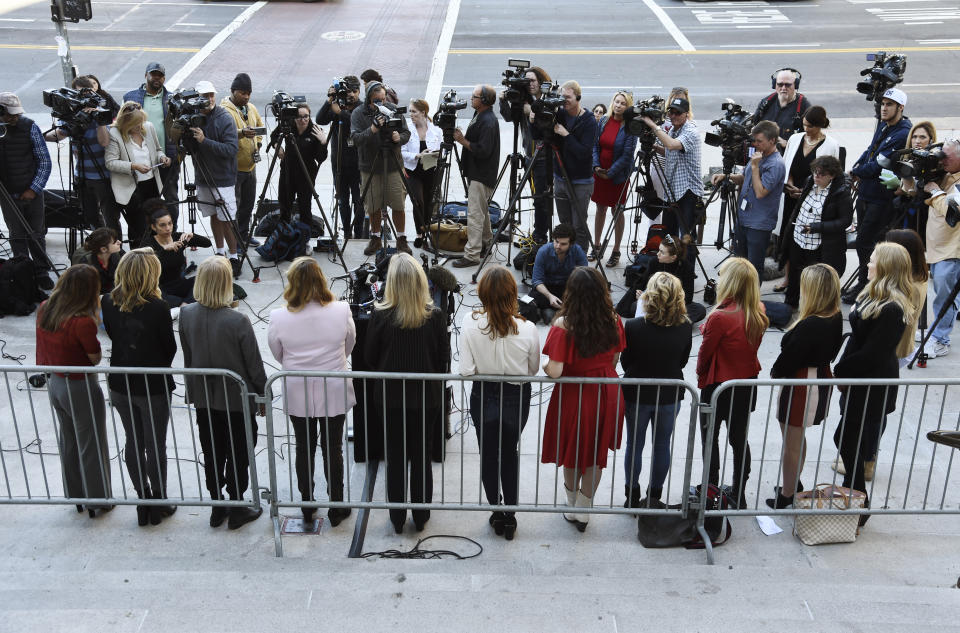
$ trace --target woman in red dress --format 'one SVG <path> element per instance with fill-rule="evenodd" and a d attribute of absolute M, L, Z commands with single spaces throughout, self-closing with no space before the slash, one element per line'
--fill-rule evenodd
<path fill-rule="evenodd" d="M 562 465 L 568 506 L 580 508 L 590 508 L 607 460 L 607 452 L 620 447 L 625 402 L 618 384 L 567 384 L 554 385 L 546 416 L 541 462 Z M 578 267 L 569 276 L 560 310 L 548 334 L 543 350 L 549 359 L 543 368 L 550 378 L 569 377 L 617 378 L 615 367 L 625 343 L 623 327 L 613 308 L 606 283 L 600 272 L 594 268 Z M 589 514 L 572 513 L 564 513 L 564 518 L 583 532 L 589 520 Z"/>
<path fill-rule="evenodd" d="M 623 118 L 624 112 L 633 105 L 633 98 L 630 93 L 621 91 L 614 96 L 610 108 L 610 116 L 602 118 L 598 124 L 600 132 L 593 151 L 594 190 L 591 198 L 596 204 L 595 226 L 593 235 L 594 245 L 589 260 L 602 258 L 604 247 L 604 235 L 603 230 L 607 207 L 615 208 L 615 229 L 613 250 L 606 266 L 615 266 L 619 263 L 621 243 L 625 224 L 622 209 L 617 214 L 617 207 L 624 204 L 628 191 L 628 183 L 633 167 L 633 157 L 638 137 L 627 133 Z"/>

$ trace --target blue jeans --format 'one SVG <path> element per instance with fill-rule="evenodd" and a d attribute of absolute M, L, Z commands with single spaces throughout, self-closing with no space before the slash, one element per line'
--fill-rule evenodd
<path fill-rule="evenodd" d="M 960 278 L 960 259 L 947 259 L 930 265 L 931 274 L 935 296 L 933 302 L 933 311 L 936 316 L 945 304 L 954 286 Z M 950 335 L 958 310 L 958 302 L 956 298 L 933 330 L 932 337 L 942 344 L 948 345 L 950 341 Z"/>
<path fill-rule="evenodd" d="M 738 223 L 735 232 L 735 254 L 739 257 L 744 257 L 752 263 L 757 271 L 760 283 L 762 284 L 765 255 L 769 243 L 772 230 L 759 230 L 746 227 Z"/>
<path fill-rule="evenodd" d="M 627 442 L 624 452 L 624 469 L 626 485 L 630 487 L 639 488 L 643 451 L 647 426 L 652 420 L 653 424 L 652 436 L 653 442 L 652 467 L 649 488 L 662 488 L 670 467 L 671 455 L 671 440 L 677 414 L 679 410 L 679 403 L 670 403 L 659 406 L 652 404 L 638 403 L 628 398 L 625 407 L 626 435 Z"/>

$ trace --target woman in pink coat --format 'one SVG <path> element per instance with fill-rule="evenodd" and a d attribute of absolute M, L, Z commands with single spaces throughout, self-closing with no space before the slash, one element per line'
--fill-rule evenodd
<path fill-rule="evenodd" d="M 345 302 L 335 301 L 318 262 L 310 257 L 300 257 L 293 262 L 287 272 L 286 307 L 271 311 L 268 342 L 274 356 L 281 364 L 282 370 L 347 371 L 347 358 L 354 347 L 356 332 L 349 305 Z M 352 381 L 345 378 L 314 378 L 291 377 L 283 379 L 284 411 L 289 415 L 296 439 L 295 465 L 302 501 L 313 501 L 315 455 L 319 438 L 330 502 L 342 502 L 344 469 L 343 438 L 345 414 L 356 402 Z M 350 509 L 333 507 L 327 512 L 331 525 L 336 526 L 350 514 Z M 303 507 L 304 521 L 312 521 L 315 509 Z"/>

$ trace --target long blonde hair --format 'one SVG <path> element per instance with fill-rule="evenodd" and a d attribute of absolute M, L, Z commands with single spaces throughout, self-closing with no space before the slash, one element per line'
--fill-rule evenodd
<path fill-rule="evenodd" d="M 818 263 L 804 268 L 800 280 L 800 297 L 798 317 L 788 329 L 792 329 L 795 325 L 807 317 L 814 316 L 828 318 L 840 312 L 840 281 L 837 272 L 829 265 Z"/>
<path fill-rule="evenodd" d="M 121 136 L 125 142 L 129 141 L 129 136 L 132 131 L 138 131 L 142 136 L 146 137 L 145 126 L 147 119 L 146 114 L 137 102 L 131 101 L 126 101 L 122 105 L 119 113 L 114 123 L 114 127 L 120 132 Z M 128 106 L 139 106 L 136 108 L 128 108 Z"/>
<path fill-rule="evenodd" d="M 375 309 L 380 310 L 394 309 L 393 319 L 396 325 L 404 329 L 412 329 L 422 326 L 431 313 L 433 302 L 430 295 L 426 276 L 420 264 L 411 255 L 404 253 L 396 253 L 391 258 L 386 279 L 386 287 L 383 301 L 375 303 Z"/>
<path fill-rule="evenodd" d="M 722 304 L 727 301 L 733 301 L 745 314 L 745 330 L 748 341 L 752 344 L 759 344 L 764 332 L 769 325 L 769 320 L 764 311 L 760 302 L 759 279 L 757 272 L 753 265 L 745 258 L 734 257 L 729 259 L 721 265 L 718 271 L 719 277 L 717 292 L 718 303 Z"/>
<path fill-rule="evenodd" d="M 117 267 L 115 275 L 115 286 L 111 293 L 112 300 L 121 312 L 131 312 L 136 308 L 147 303 L 152 298 L 161 299 L 161 293 L 158 285 L 161 272 L 161 263 L 152 248 L 146 247 L 133 250 L 125 254 L 121 259 Z"/>
<path fill-rule="evenodd" d="M 912 312 L 916 293 L 920 291 L 913 282 L 911 261 L 909 253 L 902 245 L 891 242 L 882 242 L 877 244 L 871 257 L 875 266 L 875 274 L 858 296 L 855 308 L 865 320 L 877 317 L 885 306 L 891 303 L 897 304 L 902 310 L 904 323 L 907 323 Z"/>
<path fill-rule="evenodd" d="M 684 292 L 680 280 L 675 276 L 669 273 L 660 271 L 652 275 L 648 281 L 643 296 L 646 321 L 658 326 L 669 327 L 675 326 L 688 321 Z"/>

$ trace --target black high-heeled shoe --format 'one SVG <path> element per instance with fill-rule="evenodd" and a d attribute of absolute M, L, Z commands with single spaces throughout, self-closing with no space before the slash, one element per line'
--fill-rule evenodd
<path fill-rule="evenodd" d="M 402 534 L 404 526 L 405 521 L 402 521 L 398 522 L 392 522 L 393 526 L 394 529 L 396 534 Z"/>
<path fill-rule="evenodd" d="M 149 524 L 151 514 L 149 506 L 138 505 L 136 508 L 137 516 L 138 526 L 144 527 Z"/>
<path fill-rule="evenodd" d="M 489 518 L 489 523 L 493 528 L 496 535 L 500 536 L 504 535 L 505 517 L 504 513 L 499 511 L 494 511 Z"/>
<path fill-rule="evenodd" d="M 797 480 L 797 488 L 796 492 L 804 491 L 804 486 L 801 481 Z M 774 489 L 775 494 L 779 495 L 782 494 L 782 486 L 775 486 Z"/>
<path fill-rule="evenodd" d="M 509 541 L 513 540 L 517 527 L 517 521 L 515 515 L 505 515 L 503 523 L 503 535 L 505 539 Z"/>
<path fill-rule="evenodd" d="M 794 500 L 793 494 L 789 497 L 783 495 L 778 492 L 776 498 L 765 499 L 766 505 L 772 509 L 783 509 L 792 505 Z"/>

